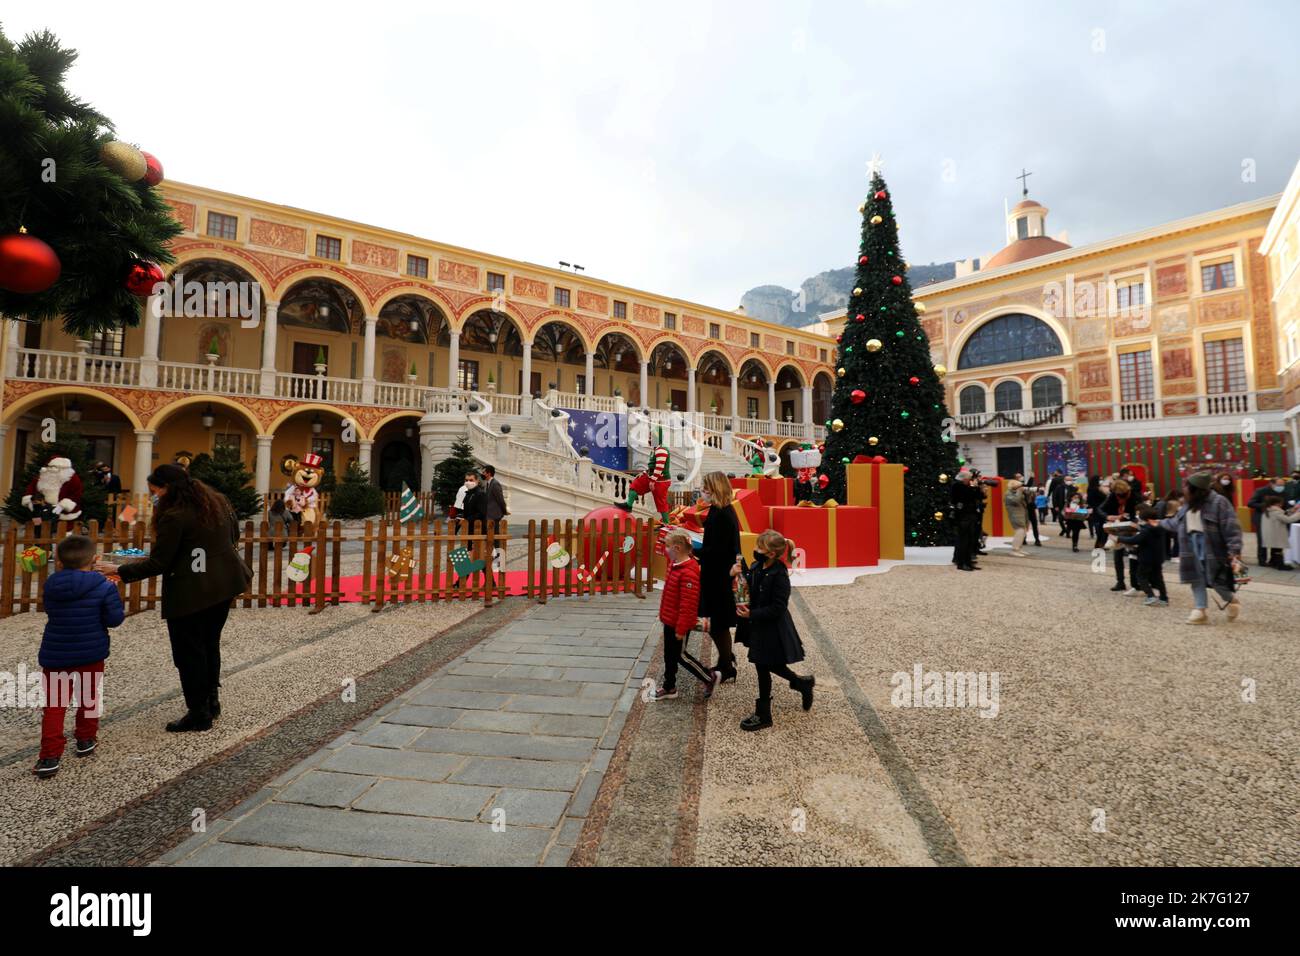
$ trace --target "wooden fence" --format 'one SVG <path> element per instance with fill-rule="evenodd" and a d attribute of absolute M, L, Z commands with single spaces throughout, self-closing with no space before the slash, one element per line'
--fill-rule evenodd
<path fill-rule="evenodd" d="M 320 522 L 306 535 L 261 521 L 244 523 L 236 547 L 254 574 L 248 589 L 231 603 L 237 607 L 309 607 L 312 614 L 344 602 L 369 604 L 377 612 L 387 605 L 448 600 L 481 600 L 485 606 L 515 594 L 543 603 L 554 597 L 631 593 L 641 597 L 653 590 L 656 523 L 638 520 L 616 527 L 608 521 L 529 521 L 526 535 L 511 539 L 508 522 L 474 524 L 425 518 L 418 522 L 368 521 L 360 532 L 345 533 L 339 522 Z M 100 525 L 96 522 L 62 524 L 56 529 L 11 523 L 4 534 L 0 564 L 0 617 L 44 609 L 43 588 L 54 563 L 51 559 L 30 572 L 19 565 L 21 552 L 36 545 L 51 554 L 58 539 L 70 533 L 85 533 L 103 554 L 127 548 L 150 550 L 153 535 L 146 521 Z M 128 614 L 159 607 L 161 596 L 158 577 L 118 586 Z M 311 550 L 310 576 L 300 583 L 289 579 L 288 566 L 294 556 L 309 546 Z M 407 549 L 412 563 L 409 576 L 389 574 L 389 560 Z M 493 567 L 496 552 L 507 558 L 525 548 L 520 568 Z M 550 551 L 555 544 L 571 557 L 558 568 Z M 465 569 L 462 547 L 478 565 Z M 361 566 L 350 574 L 344 572 L 344 559 Z"/>
<path fill-rule="evenodd" d="M 135 507 L 138 519 L 147 520 L 153 512 L 149 494 L 124 492 L 107 495 L 105 499 L 107 514 L 105 525 L 115 524 L 123 508 L 129 505 Z M 394 519 L 400 515 L 400 492 L 385 491 L 383 518 Z M 416 495 L 426 515 L 433 516 L 438 509 L 433 492 L 417 492 Z M 284 489 L 269 491 L 262 499 L 262 518 L 268 518 L 273 503 L 284 498 Z M 321 511 L 327 515 L 330 496 L 329 492 L 320 492 Z"/>

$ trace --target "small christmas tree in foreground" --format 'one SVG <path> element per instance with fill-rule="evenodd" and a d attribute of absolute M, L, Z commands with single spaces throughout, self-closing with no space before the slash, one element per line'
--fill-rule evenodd
<path fill-rule="evenodd" d="M 189 468 L 191 477 L 199 480 L 219 491 L 226 497 L 237 517 L 242 520 L 258 515 L 262 509 L 261 497 L 251 485 L 255 477 L 246 468 L 238 453 L 228 445 L 218 445 L 212 454 L 202 453 L 195 457 Z"/>
<path fill-rule="evenodd" d="M 929 342 L 917 316 L 922 307 L 914 304 L 899 243 L 892 203 L 883 178 L 873 169 L 870 192 L 861 209 L 863 222 L 855 282 L 837 355 L 837 380 L 832 399 L 822 470 L 829 478 L 826 496 L 845 502 L 845 464 L 876 457 L 905 466 L 905 544 L 911 546 L 941 545 L 948 540 L 942 521 L 949 504 L 948 482 L 958 467 L 955 443 L 943 423 L 948 416 L 940 378 L 947 370 L 932 363 Z"/>
<path fill-rule="evenodd" d="M 384 514 L 385 502 L 383 491 L 371 483 L 369 472 L 359 462 L 351 461 L 348 466 L 346 473 L 336 484 L 330 496 L 328 507 L 329 517 L 339 519 L 364 518 Z"/>

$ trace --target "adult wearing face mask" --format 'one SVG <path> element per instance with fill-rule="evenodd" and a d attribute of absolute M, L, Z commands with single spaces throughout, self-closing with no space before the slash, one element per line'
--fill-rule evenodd
<path fill-rule="evenodd" d="M 1285 486 L 1279 478 L 1273 480 L 1257 488 L 1246 503 L 1251 513 L 1251 527 L 1256 537 L 1257 551 L 1257 563 L 1261 568 L 1268 564 L 1268 549 L 1264 547 L 1261 529 L 1261 524 L 1266 506 L 1264 499 L 1270 495 L 1280 495 L 1285 491 Z"/>
<path fill-rule="evenodd" d="M 1290 479 L 1284 487 L 1283 496 L 1287 503 L 1300 502 L 1300 468 L 1296 468 L 1291 474 Z"/>
<path fill-rule="evenodd" d="M 703 478 L 703 488 L 711 504 L 704 521 L 702 546 L 699 551 L 701 593 L 699 615 L 707 621 L 707 629 L 716 647 L 716 667 L 719 673 L 719 683 L 735 680 L 737 674 L 732 647 L 731 630 L 737 623 L 735 599 L 730 572 L 741 552 L 739 523 L 733 507 L 734 493 L 725 473 L 712 471 Z"/>

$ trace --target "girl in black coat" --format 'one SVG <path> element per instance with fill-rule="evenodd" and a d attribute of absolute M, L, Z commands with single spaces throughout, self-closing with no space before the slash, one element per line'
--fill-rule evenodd
<path fill-rule="evenodd" d="M 703 478 L 703 488 L 710 501 L 710 507 L 704 520 L 702 545 L 697 554 L 700 565 L 700 590 L 699 617 L 708 621 L 704 626 L 715 644 L 719 683 L 734 682 L 737 674 L 732 646 L 731 628 L 738 624 L 731 575 L 731 570 L 741 552 L 739 523 L 732 504 L 734 496 L 729 480 L 723 472 L 711 472 Z"/>
<path fill-rule="evenodd" d="M 755 731 L 772 726 L 770 697 L 773 673 L 788 681 L 790 688 L 801 693 L 803 710 L 811 710 L 815 677 L 797 675 L 787 665 L 804 660 L 803 646 L 788 610 L 791 587 L 787 568 L 782 560 L 788 548 L 787 540 L 776 531 L 769 530 L 758 536 L 753 565 L 746 567 L 742 560 L 732 568 L 732 576 L 745 576 L 749 590 L 749 602 L 735 607 L 741 622 L 737 629 L 737 639 L 749 646 L 748 660 L 756 666 L 758 678 L 758 695 L 755 713 L 741 721 L 741 730 Z"/>

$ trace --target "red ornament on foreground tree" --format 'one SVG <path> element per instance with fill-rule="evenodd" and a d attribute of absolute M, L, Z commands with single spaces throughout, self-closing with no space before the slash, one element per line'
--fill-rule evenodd
<path fill-rule="evenodd" d="M 156 284 L 164 281 L 165 277 L 162 269 L 157 264 L 136 260 L 131 264 L 124 279 L 124 287 L 134 295 L 143 297 L 151 295 Z"/>
<path fill-rule="evenodd" d="M 62 267 L 58 256 L 48 244 L 20 228 L 19 232 L 0 236 L 0 289 L 21 294 L 35 294 L 49 289 L 59 278 Z"/>

